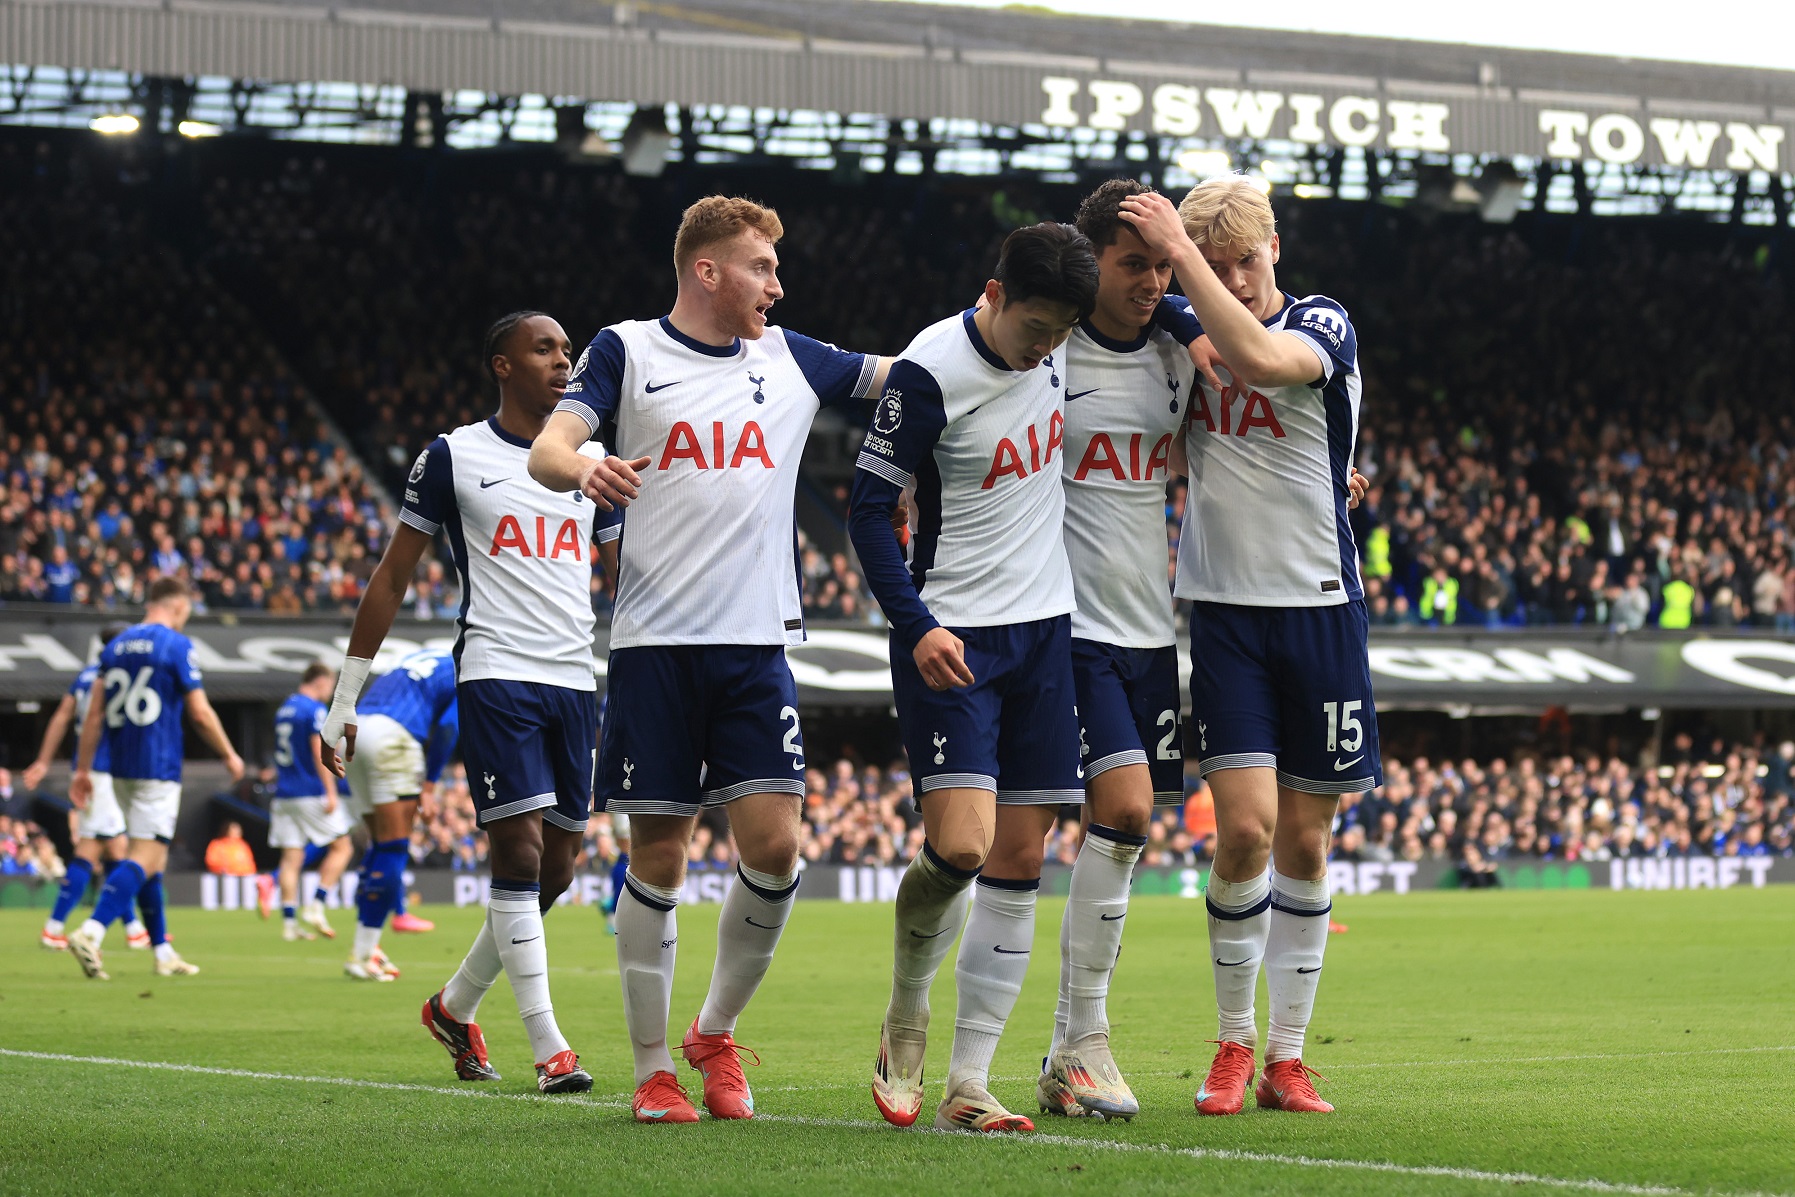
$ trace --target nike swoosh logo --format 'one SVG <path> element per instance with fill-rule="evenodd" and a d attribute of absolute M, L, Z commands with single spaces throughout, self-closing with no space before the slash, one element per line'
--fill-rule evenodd
<path fill-rule="evenodd" d="M 1065 401 L 1069 402 L 1096 392 L 1101 388 L 1093 388 L 1082 392 L 1067 392 L 1065 396 Z"/>
<path fill-rule="evenodd" d="M 1100 915 L 1100 921 L 1117 921 L 1126 917 L 1125 913 L 1120 915 Z"/>
<path fill-rule="evenodd" d="M 928 935 L 912 930 L 910 934 L 915 938 L 927 940 L 935 938 L 947 933 L 953 927 L 949 927 Z"/>
<path fill-rule="evenodd" d="M 771 930 L 780 930 L 780 927 L 775 927 L 757 923 L 751 916 L 745 916 L 745 922 L 752 926 L 762 929 Z"/>
<path fill-rule="evenodd" d="M 487 489 L 509 480 L 505 478 L 489 481 L 482 479 L 479 484 L 481 489 Z"/>
<path fill-rule="evenodd" d="M 994 952 L 1002 954 L 1029 954 L 1030 949 L 1013 950 L 1004 948 L 999 945 L 994 945 Z"/>
<path fill-rule="evenodd" d="M 1234 967 L 1246 964 L 1250 962 L 1251 958 L 1247 958 L 1240 961 L 1232 962 L 1228 962 L 1215 958 L 1215 964 L 1225 967 Z"/>
<path fill-rule="evenodd" d="M 665 389 L 681 384 L 682 380 L 677 380 L 674 382 L 656 385 L 657 384 L 645 384 L 644 389 L 646 393 L 652 394 Z"/>
<path fill-rule="evenodd" d="M 512 944 L 516 945 L 534 941 L 534 940 L 542 938 L 539 936 L 522 939 L 512 938 Z"/>
<path fill-rule="evenodd" d="M 1333 763 L 1333 767 L 1336 772 L 1342 771 L 1363 760 L 1363 754 L 1346 761 Z"/>
<path fill-rule="evenodd" d="M 1306 968 L 1298 967 L 1295 971 L 1300 975 L 1305 975 L 1315 973 L 1320 971 L 1320 965 L 1313 968 Z"/>

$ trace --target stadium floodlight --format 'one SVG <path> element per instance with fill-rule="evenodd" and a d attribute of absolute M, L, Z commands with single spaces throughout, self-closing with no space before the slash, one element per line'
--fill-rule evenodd
<path fill-rule="evenodd" d="M 110 136 L 135 134 L 140 126 L 139 118 L 127 113 L 108 113 L 93 117 L 89 122 L 89 128 L 95 132 Z"/>
<path fill-rule="evenodd" d="M 1199 178 L 1208 178 L 1227 174 L 1231 170 L 1232 164 L 1230 156 L 1225 150 L 1208 150 L 1193 149 L 1183 152 L 1178 159 L 1178 166 Z"/>
<path fill-rule="evenodd" d="M 1486 165 L 1476 186 L 1479 197 L 1479 208 L 1482 219 L 1489 223 L 1505 224 L 1512 223 L 1524 198 L 1526 183 L 1511 162 L 1499 161 Z"/>
<path fill-rule="evenodd" d="M 665 169 L 667 152 L 671 149 L 674 140 L 667 128 L 664 109 L 649 106 L 638 109 L 631 119 L 623 137 L 621 159 L 625 174 L 637 177 L 659 177 Z"/>
<path fill-rule="evenodd" d="M 1333 188 L 1324 184 L 1304 183 L 1297 183 L 1293 189 L 1293 193 L 1299 198 L 1307 199 L 1330 198 L 1335 194 Z"/>
<path fill-rule="evenodd" d="M 220 136 L 223 131 L 220 126 L 206 122 L 191 120 L 182 120 L 177 127 L 179 133 L 183 136 L 189 138 L 204 138 Z"/>

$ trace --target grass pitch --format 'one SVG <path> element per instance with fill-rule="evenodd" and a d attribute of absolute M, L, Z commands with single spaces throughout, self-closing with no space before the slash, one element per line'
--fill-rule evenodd
<path fill-rule="evenodd" d="M 460 1085 L 418 1021 L 419 1005 L 453 971 L 481 912 L 431 908 L 436 933 L 386 938 L 405 975 L 396 985 L 354 984 L 340 974 L 347 940 L 289 945 L 252 914 L 172 911 L 175 941 L 204 975 L 163 981 L 113 933 L 109 983 L 85 982 L 71 958 L 33 947 L 40 911 L 0 910 L 0 1092 L 0 1193 L 260 1192 L 978 1193 L 1492 1193 L 1506 1189 L 1620 1193 L 1795 1193 L 1795 886 L 1755 891 L 1436 893 L 1341 898 L 1335 912 L 1351 932 L 1333 937 L 1307 1054 L 1338 1114 L 1201 1117 L 1190 1108 L 1215 1032 L 1202 906 L 1179 898 L 1136 899 L 1111 1003 L 1116 1053 L 1144 1108 L 1131 1124 L 1040 1118 L 1041 1135 L 999 1140 L 889 1128 L 879 1121 L 866 1087 L 888 985 L 890 908 L 800 902 L 770 976 L 738 1032 L 766 1061 L 749 1072 L 761 1117 L 751 1124 L 636 1126 L 627 1113 L 631 1081 L 612 946 L 592 908 L 561 908 L 548 922 L 557 1014 L 598 1085 L 588 1099 L 536 1097 L 528 1047 L 503 980 L 480 1010 L 500 1084 Z M 997 1057 L 992 1090 L 1033 1115 L 1033 1078 L 1050 1032 L 1060 902 L 1043 900 L 1030 978 Z M 697 1010 L 714 946 L 717 907 L 683 907 L 674 1040 Z M 943 1078 L 953 1011 L 951 966 L 935 991 L 931 1087 Z"/>

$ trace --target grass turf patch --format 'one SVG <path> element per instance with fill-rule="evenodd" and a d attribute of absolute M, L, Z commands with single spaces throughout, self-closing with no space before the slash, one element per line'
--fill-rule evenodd
<path fill-rule="evenodd" d="M 1307 1055 L 1338 1114 L 1198 1118 L 1189 1104 L 1213 1051 L 1214 1015 L 1202 906 L 1172 897 L 1134 902 L 1111 1003 L 1115 1051 L 1144 1108 L 1132 1124 L 1037 1118 L 1044 1136 L 1030 1143 L 900 1131 L 879 1124 L 866 1088 L 888 985 L 890 908 L 802 902 L 738 1037 L 767 1061 L 749 1072 L 761 1121 L 640 1128 L 629 1119 L 630 1064 L 611 943 L 591 908 L 562 908 L 547 921 L 557 1016 L 598 1083 L 589 1100 L 536 1098 L 527 1043 L 503 980 L 479 1014 L 502 1083 L 458 1087 L 443 1052 L 418 1025 L 418 1006 L 452 971 L 476 929 L 479 911 L 432 909 L 436 933 L 386 938 L 405 975 L 396 985 L 356 984 L 340 974 L 346 942 L 288 944 L 252 914 L 173 911 L 173 935 L 202 976 L 164 980 L 114 932 L 110 983 L 86 982 L 66 955 L 31 949 L 40 912 L 0 911 L 7 966 L 0 974 L 0 1049 L 416 1086 L 384 1089 L 0 1054 L 0 1188 L 9 1193 L 94 1191 L 465 1191 L 512 1183 L 635 1193 L 1072 1192 L 1417 1193 L 1489 1192 L 1529 1177 L 1593 1183 L 1569 1191 L 1787 1192 L 1795 1184 L 1795 887 L 1756 891 L 1436 893 L 1341 898 L 1335 913 L 1352 931 L 1332 939 Z M 1034 1115 L 1033 1080 L 1050 1033 L 1060 903 L 1043 901 L 1029 980 L 997 1057 L 992 1090 L 1014 1108 Z M 701 1001 L 715 940 L 716 907 L 682 908 L 682 957 L 670 1031 L 676 1041 Z M 953 1011 L 951 966 L 934 992 L 931 1091 L 943 1078 Z"/>

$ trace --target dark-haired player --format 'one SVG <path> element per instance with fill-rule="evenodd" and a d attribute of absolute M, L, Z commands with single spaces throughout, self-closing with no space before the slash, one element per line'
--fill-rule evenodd
<path fill-rule="evenodd" d="M 1169 257 L 1150 250 L 1118 212 L 1122 199 L 1149 190 L 1134 180 L 1110 180 L 1085 199 L 1077 214 L 1077 228 L 1094 244 L 1101 273 L 1095 305 L 1066 342 L 1065 450 L 1058 467 L 1065 487 L 1064 539 L 1078 604 L 1071 618 L 1071 655 L 1081 733 L 1085 838 L 1074 867 L 1061 930 L 1059 996 L 1053 1041 L 1037 1088 L 1043 1112 L 1131 1118 L 1140 1108 L 1111 1056 L 1106 1000 L 1123 933 L 1133 869 L 1141 856 L 1155 803 L 1177 804 L 1183 799 L 1183 753 L 1172 599 L 1166 564 L 1164 517 L 1167 480 L 1184 469 L 1179 437 L 1195 373 L 1186 347 L 1154 320 L 1172 276 Z"/>
<path fill-rule="evenodd" d="M 627 503 L 611 637 L 598 791 L 605 810 L 629 817 L 630 855 L 614 918 L 625 1013 L 635 1064 L 634 1117 L 643 1122 L 692 1123 L 699 1117 L 676 1078 L 666 1037 L 677 945 L 676 911 L 689 845 L 701 807 L 725 807 L 741 864 L 722 908 L 710 991 L 680 1044 L 687 1063 L 703 1075 L 703 1104 L 714 1118 L 749 1119 L 755 1110 L 734 1037 L 738 1021 L 768 970 L 795 898 L 805 762 L 796 691 L 784 649 L 805 639 L 793 532 L 795 487 L 803 448 L 821 406 L 846 407 L 859 419 L 886 368 L 881 359 L 836 348 L 768 324 L 768 311 L 782 297 L 775 246 L 784 230 L 774 210 L 741 197 L 709 196 L 687 208 L 674 242 L 678 297 L 667 317 L 612 325 L 595 336 L 530 458 L 532 474 L 551 488 Z M 599 432 L 643 472 L 619 492 L 595 483 L 596 466 L 577 450 Z"/>
<path fill-rule="evenodd" d="M 1065 364 L 1054 352 L 1096 302 L 1100 274 L 1091 243 L 1072 226 L 1046 223 L 1019 229 L 1007 237 L 983 306 L 924 329 L 892 367 L 856 466 L 849 530 L 890 626 L 894 697 L 928 838 L 906 872 L 897 896 L 893 987 L 872 1082 L 876 1104 L 888 1122 L 908 1127 L 920 1113 L 930 985 L 965 919 L 956 973 L 959 1009 L 946 1091 L 934 1121 L 938 1129 L 1032 1131 L 1030 1119 L 1009 1112 L 988 1090 L 990 1062 L 1027 970 L 1045 835 L 1060 804 L 1082 800 L 1070 641 L 1074 588 L 1062 533 Z M 908 563 L 888 527 L 889 513 L 913 487 L 915 522 Z M 964 894 L 975 891 L 966 917 Z"/>
<path fill-rule="evenodd" d="M 100 654 L 96 684 L 82 722 L 69 798 L 80 810 L 94 795 L 94 761 L 103 742 L 108 755 L 115 795 L 124 814 L 129 844 L 128 857 L 112 870 L 92 915 L 68 939 L 68 948 L 89 978 L 106 979 L 100 947 L 111 921 L 128 919 L 134 903 L 141 907 L 154 950 L 156 973 L 163 976 L 193 975 L 200 969 L 180 958 L 167 941 L 162 875 L 179 813 L 183 759 L 183 711 L 191 718 L 202 737 L 222 758 L 233 780 L 241 778 L 244 768 L 205 693 L 191 642 L 182 632 L 192 612 L 192 598 L 183 580 L 164 577 L 151 585 L 143 621 L 122 631 Z"/>
<path fill-rule="evenodd" d="M 55 950 L 66 950 L 65 921 L 87 892 L 96 867 L 104 864 L 105 876 L 124 859 L 128 845 L 124 817 L 113 791 L 108 754 L 103 741 L 96 752 L 92 773 L 93 793 L 87 805 L 76 814 L 74 855 L 69 863 L 55 904 L 40 934 L 41 946 Z M 35 790 L 47 773 L 57 748 L 71 728 L 79 732 L 99 670 L 91 663 L 79 672 L 47 724 L 37 758 L 23 771 L 22 780 L 25 790 Z M 127 922 L 127 943 L 133 950 L 150 947 L 149 933 L 139 918 Z M 123 625 L 109 625 L 100 632 L 99 643 L 102 649 L 123 630 Z"/>
<path fill-rule="evenodd" d="M 334 670 L 321 662 L 314 662 L 303 671 L 298 689 L 278 708 L 274 719 L 276 782 L 270 809 L 269 846 L 281 850 L 278 876 L 285 941 L 316 938 L 314 933 L 336 938 L 325 913 L 324 898 L 338 883 L 354 847 L 349 837 L 351 821 L 337 791 L 335 775 L 321 761 L 320 736 L 335 682 Z M 298 906 L 302 867 L 309 852 L 322 853 L 318 885 L 301 912 Z"/>
<path fill-rule="evenodd" d="M 462 1080 L 495 1079 L 474 1014 L 501 969 L 509 977 L 533 1051 L 540 1091 L 551 1093 L 588 1091 L 593 1082 L 559 1030 L 550 1000 L 543 914 L 571 881 L 574 860 L 589 815 L 597 719 L 590 594 L 595 508 L 581 496 L 551 492 L 532 481 L 526 468 L 529 447 L 565 390 L 571 365 L 569 343 L 561 325 L 542 313 L 520 311 L 495 322 L 485 338 L 485 364 L 500 393 L 496 415 L 438 437 L 419 455 L 408 478 L 399 525 L 360 602 L 333 703 L 322 734 L 325 764 L 341 773 L 335 746 L 346 735 L 348 756 L 355 752 L 356 708 L 365 680 L 418 562 L 440 529 L 447 535 L 463 591 L 455 653 L 462 750 L 477 817 L 490 842 L 491 891 L 486 918 L 469 954 L 444 989 L 424 1003 L 423 1023 L 449 1051 Z M 376 842 L 375 851 L 404 850 L 402 842 Z"/>

